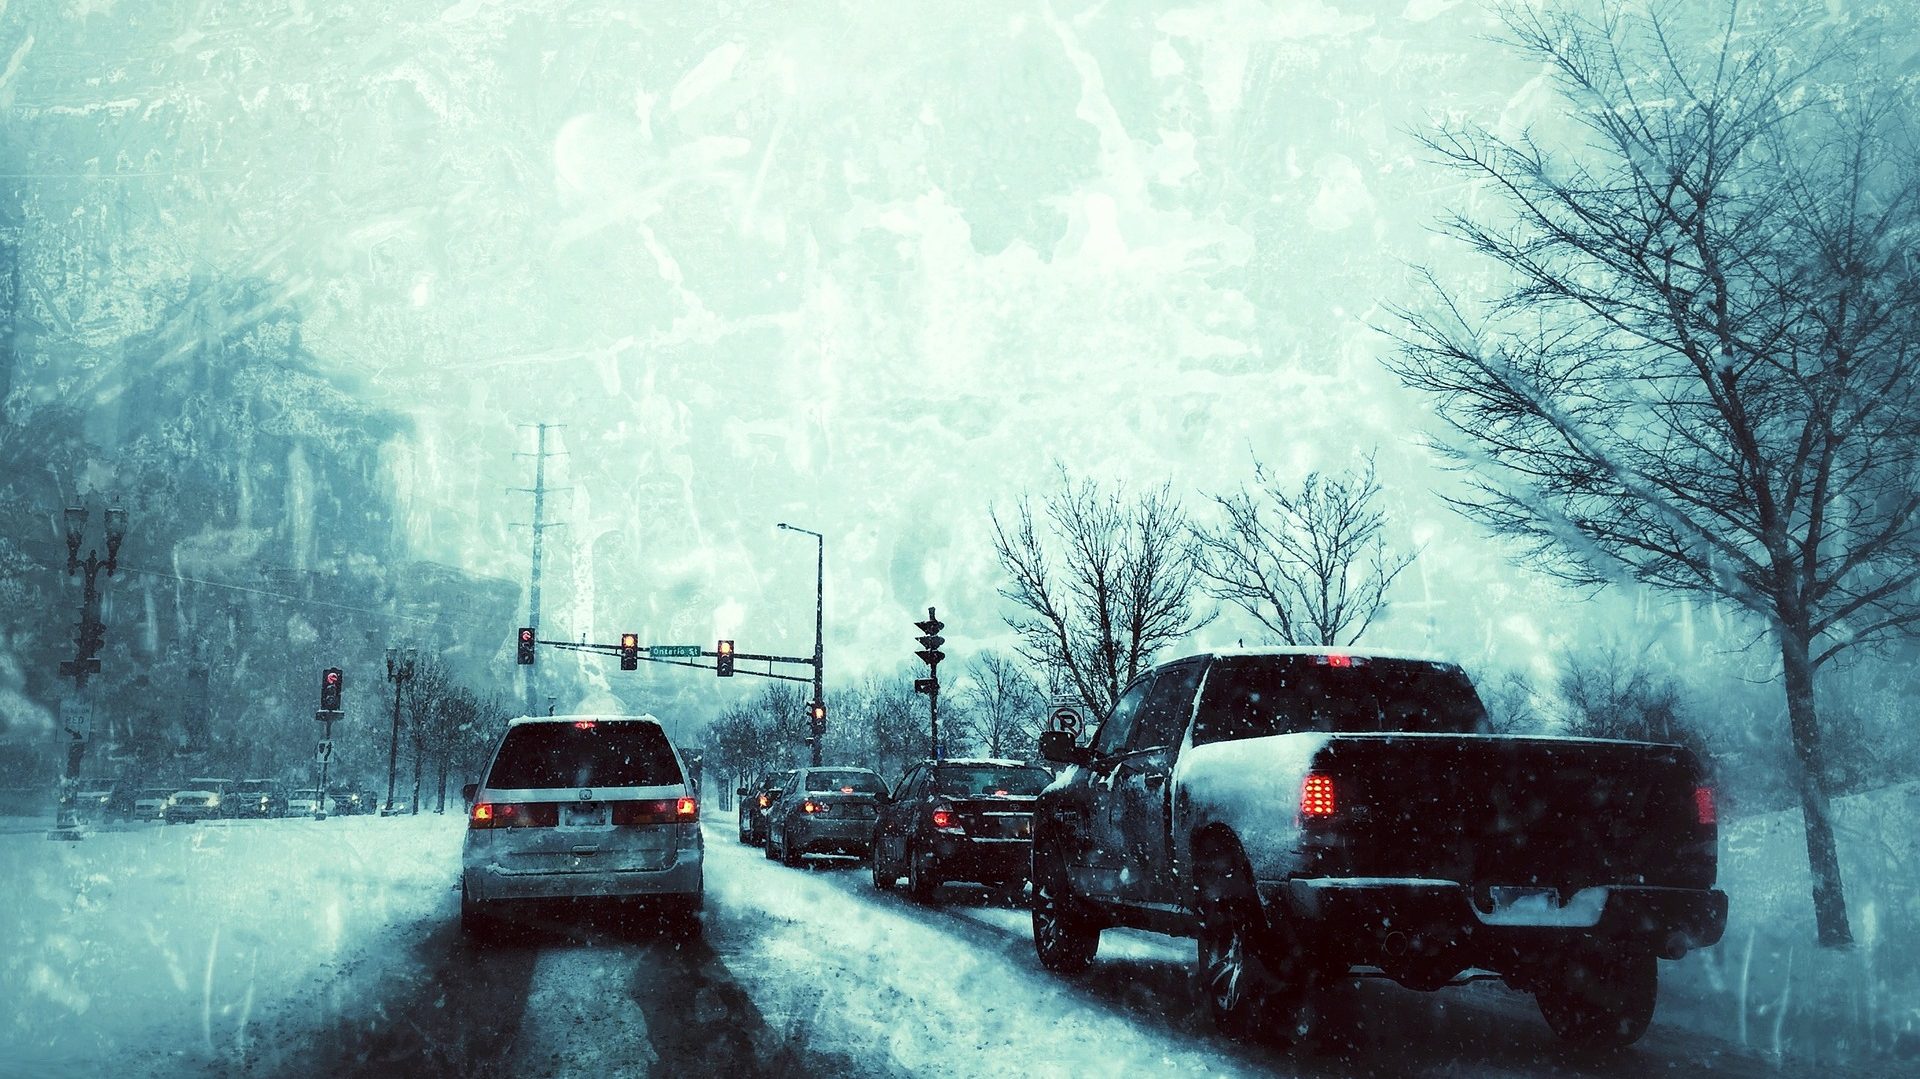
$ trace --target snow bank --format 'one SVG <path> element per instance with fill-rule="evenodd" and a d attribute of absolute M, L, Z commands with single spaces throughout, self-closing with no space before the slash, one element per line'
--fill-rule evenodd
<path fill-rule="evenodd" d="M 78 843 L 49 842 L 44 827 L 0 835 L 0 878 L 9 885 L 0 913 L 0 994 L 8 1003 L 0 1022 L 0 1070 L 43 1076 L 179 1074 L 242 1055 L 262 1016 L 333 971 L 381 948 L 390 930 L 448 906 L 462 816 L 242 821 L 176 826 L 149 825 L 96 833 Z"/>
<path fill-rule="evenodd" d="M 1784 1059 L 1837 1064 L 1904 1059 L 1920 1070 L 1920 886 L 1920 784 L 1906 784 L 1835 800 L 1835 824 L 1856 947 L 1846 952 L 1816 948 L 1803 826 L 1797 810 L 1723 822 L 1720 882 L 1730 898 L 1729 926 L 1721 945 L 1663 967 L 1665 979 L 1657 1022 L 1687 1026 Z"/>

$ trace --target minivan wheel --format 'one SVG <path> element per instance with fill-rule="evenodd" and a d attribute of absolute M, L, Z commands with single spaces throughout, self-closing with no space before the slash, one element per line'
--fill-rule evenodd
<path fill-rule="evenodd" d="M 463 883 L 461 887 L 460 900 L 460 929 L 468 939 L 478 942 L 489 940 L 493 934 L 494 926 L 493 919 L 483 911 L 482 905 L 479 901 L 472 899 Z"/>

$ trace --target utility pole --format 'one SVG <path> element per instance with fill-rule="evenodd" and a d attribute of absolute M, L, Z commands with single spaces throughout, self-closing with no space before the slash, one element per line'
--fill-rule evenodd
<path fill-rule="evenodd" d="M 823 663 L 824 593 L 824 537 L 821 533 L 780 522 L 777 528 L 811 536 L 816 539 L 817 550 L 816 605 L 816 628 L 815 645 L 812 659 L 813 675 L 813 698 L 808 707 L 811 765 L 816 768 L 822 764 L 822 753 L 826 722 Z"/>
<path fill-rule="evenodd" d="M 397 773 L 397 753 L 401 708 L 401 698 L 405 684 L 412 679 L 417 654 L 414 648 L 399 649 L 390 647 L 386 653 L 387 678 L 394 683 L 394 695 L 390 746 L 388 795 L 381 816 L 392 815 Z M 326 793 L 323 789 L 320 794 L 323 808 Z"/>
<path fill-rule="evenodd" d="M 536 430 L 536 451 L 532 454 L 518 453 L 514 456 L 532 456 L 535 461 L 534 487 L 511 489 L 533 495 L 531 531 L 531 564 L 529 584 L 529 611 L 526 625 L 538 630 L 541 607 L 541 590 L 543 533 L 546 528 L 558 526 L 545 521 L 544 506 L 547 489 L 545 479 L 545 462 L 548 457 L 562 454 L 548 451 L 548 430 L 560 430 L 564 425 L 540 423 L 528 425 Z M 529 664 L 524 674 L 525 715 L 537 715 L 539 695 L 534 666 Z"/>
<path fill-rule="evenodd" d="M 127 531 L 127 510 L 112 504 L 104 512 L 107 560 L 100 560 L 92 548 L 84 562 L 77 557 L 89 511 L 81 505 L 64 510 L 68 576 L 84 571 L 84 587 L 80 622 L 76 624 L 75 660 L 60 663 L 60 676 L 73 678 L 75 687 L 71 712 L 65 724 L 68 736 L 66 768 L 60 791 L 55 827 L 49 832 L 49 839 L 75 841 L 83 836 L 73 801 L 92 728 L 84 693 L 88 677 L 102 669 L 98 655 L 104 641 L 101 595 L 95 580 L 101 568 L 111 577 L 117 568 L 117 556 Z"/>

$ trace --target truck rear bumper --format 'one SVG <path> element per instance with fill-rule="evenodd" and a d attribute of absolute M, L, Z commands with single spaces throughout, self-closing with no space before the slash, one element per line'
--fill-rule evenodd
<path fill-rule="evenodd" d="M 1674 958 L 1718 942 L 1725 928 L 1728 901 L 1724 891 L 1631 885 L 1588 887 L 1560 900 L 1540 897 L 1490 911 L 1475 904 L 1471 889 L 1454 881 L 1388 878 L 1310 878 L 1261 882 L 1261 892 L 1269 907 L 1317 927 L 1324 939 L 1357 945 L 1364 961 L 1373 961 L 1373 950 L 1390 956 L 1404 951 L 1457 950 L 1476 957 L 1498 958 L 1583 942 L 1606 942 L 1617 947 Z"/>

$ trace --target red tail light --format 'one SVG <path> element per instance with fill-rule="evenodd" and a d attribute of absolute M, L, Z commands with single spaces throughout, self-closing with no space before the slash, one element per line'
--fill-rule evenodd
<path fill-rule="evenodd" d="M 675 806 L 675 813 L 677 817 L 683 820 L 695 819 L 698 814 L 698 806 L 695 799 L 689 797 L 678 799 Z"/>
<path fill-rule="evenodd" d="M 594 720 L 579 720 L 572 723 L 573 729 L 584 730 L 591 730 L 595 728 L 596 724 Z"/>
<path fill-rule="evenodd" d="M 1336 803 L 1333 776 L 1316 773 L 1307 775 L 1302 786 L 1300 809 L 1303 818 L 1327 818 L 1335 815 Z"/>
<path fill-rule="evenodd" d="M 997 789 L 993 791 L 993 796 L 998 797 L 1007 797 L 1009 793 L 1006 789 Z"/>
<path fill-rule="evenodd" d="M 1717 825 L 1717 810 L 1713 788 L 1706 786 L 1698 786 L 1693 793 L 1694 806 L 1696 811 L 1697 824 L 1704 825 Z"/>
<path fill-rule="evenodd" d="M 817 803 L 811 800 L 804 801 L 801 808 L 804 813 L 811 814 L 820 812 L 826 807 L 821 803 Z"/>
<path fill-rule="evenodd" d="M 611 823 L 617 826 L 636 826 L 681 823 L 697 819 L 698 809 L 697 802 L 692 798 L 680 798 L 671 800 L 616 801 L 611 803 Z"/>
<path fill-rule="evenodd" d="M 473 829 L 524 827 L 555 827 L 558 822 L 558 805 L 554 803 L 491 803 L 477 802 L 470 811 L 469 826 Z"/>
<path fill-rule="evenodd" d="M 931 809 L 930 821 L 935 830 L 960 830 L 960 824 L 954 811 L 950 806 L 942 805 Z"/>

